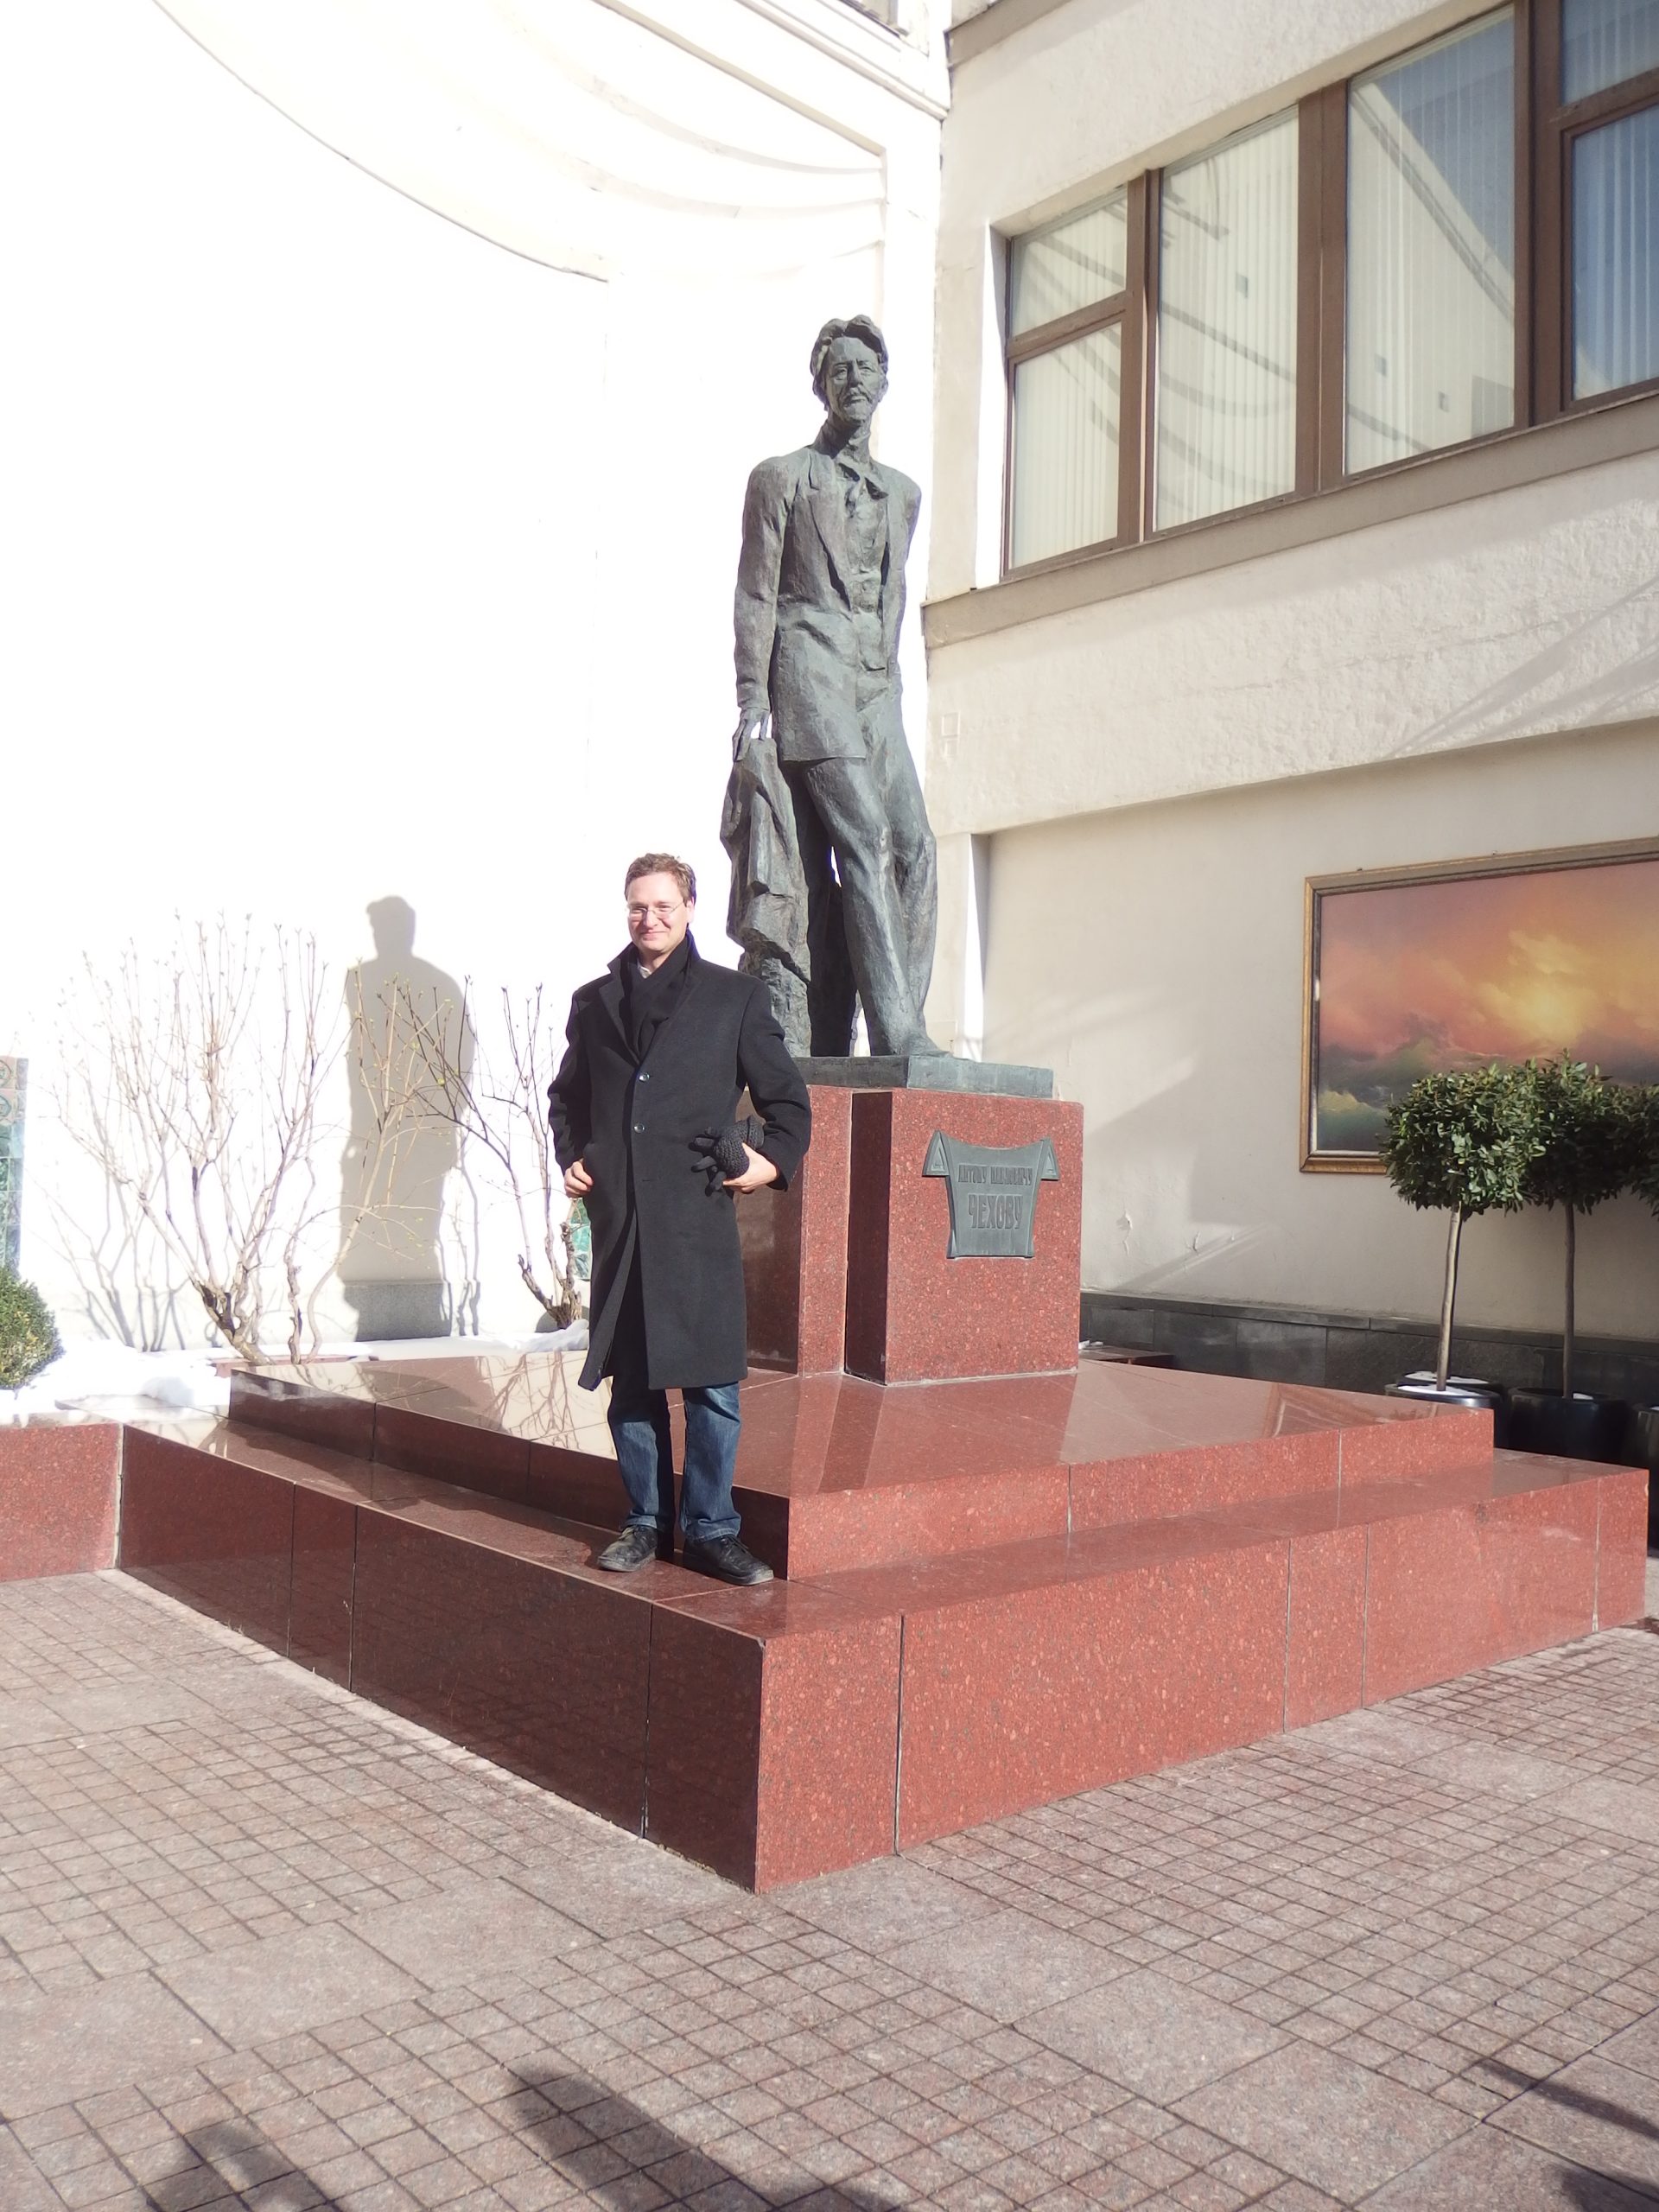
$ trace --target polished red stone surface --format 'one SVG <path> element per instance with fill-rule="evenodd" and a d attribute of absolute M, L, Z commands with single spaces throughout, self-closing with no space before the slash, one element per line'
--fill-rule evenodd
<path fill-rule="evenodd" d="M 1345 1463 L 1405 1474 L 1482 1459 L 1491 1433 L 1488 1417 L 1342 1392 L 1088 1362 L 1072 1373 L 886 1388 L 851 1376 L 755 1374 L 743 1388 L 744 1427 L 734 1487 L 747 1541 L 779 1573 L 797 1576 L 840 1571 L 1297 1493 L 1338 1491 Z M 348 1391 L 373 1411 L 373 1453 L 382 1464 L 518 1501 L 598 1529 L 616 1527 L 624 1505 L 604 1414 L 606 1394 L 575 1388 L 580 1354 L 369 1365 L 354 1376 L 325 1368 L 294 1371 L 308 1389 Z"/>
<path fill-rule="evenodd" d="M 350 1685 L 353 1611 L 358 1513 L 353 1503 L 297 1484 L 294 1494 L 293 1542 L 287 1653 L 291 1659 L 345 1688 Z"/>
<path fill-rule="evenodd" d="M 1441 1510 L 1399 1515 L 1374 1523 L 1369 1531 L 1364 1696 L 1368 1704 L 1527 1651 L 1587 1634 L 1595 1622 L 1599 1483 L 1589 1481 L 1524 1492 Z"/>
<path fill-rule="evenodd" d="M 1287 1637 L 1284 1726 L 1295 1728 L 1353 1710 L 1363 1702 L 1364 1622 L 1368 1530 L 1360 1525 L 1294 1536 L 1290 1545 L 1290 1580 Z"/>
<path fill-rule="evenodd" d="M 1599 1484 L 1599 1565 L 1597 1626 L 1605 1628 L 1642 1619 L 1645 1611 L 1649 1476 L 1645 1468 L 1607 1471 Z"/>
<path fill-rule="evenodd" d="M 845 1332 L 852 1099 L 850 1090 L 811 1086 L 812 1141 L 802 1169 L 788 1192 L 762 1192 L 739 1201 L 737 1217 L 742 1249 L 751 1363 L 810 1376 L 841 1368 Z"/>
<path fill-rule="evenodd" d="M 652 1644 L 646 1834 L 753 1888 L 766 1889 L 887 1854 L 894 1849 L 894 1789 L 898 1752 L 901 1619 L 823 1588 L 775 1585 L 764 1591 L 717 1591 L 655 1611 Z"/>
<path fill-rule="evenodd" d="M 1081 1232 L 1082 1108 L 1065 1102 L 917 1090 L 854 1092 L 845 1364 L 850 1372 L 887 1383 L 976 1376 L 1025 1375 L 1067 1370 L 1077 1364 Z M 1019 1147 L 1047 1136 L 1054 1145 L 1060 1179 L 1039 1187 L 1033 1259 L 950 1257 L 950 1203 L 946 1181 L 922 1173 L 929 1146 L 936 1131 L 976 1146 Z"/>
<path fill-rule="evenodd" d="M 351 1681 L 356 1691 L 637 1832 L 643 1817 L 650 1611 L 576 1578 L 380 1513 L 359 1515 Z"/>
<path fill-rule="evenodd" d="M 241 1370 L 230 1377 L 230 1415 L 234 1422 L 265 1427 L 296 1442 L 369 1457 L 373 1449 L 374 1409 L 372 1399 L 356 1395 L 357 1367 L 325 1363 L 311 1369 Z"/>
<path fill-rule="evenodd" d="M 1074 1374 L 884 1389 L 846 1376 L 755 1376 L 747 1388 L 738 1490 L 753 1542 L 771 1544 L 790 1579 L 735 1591 L 662 1561 L 621 1580 L 593 1564 L 620 1506 L 601 1398 L 572 1391 L 569 1360 L 548 1358 L 315 1372 L 296 1379 L 371 1414 L 372 1457 L 242 1422 L 128 1435 L 122 1562 L 176 1595 L 543 1784 L 755 1887 L 769 1889 L 1027 1806 L 1323 1718 L 1639 1613 L 1645 1557 L 1645 1475 L 1484 1449 L 1484 1419 L 1340 1394 L 1093 1363 Z M 526 1495 L 506 1499 L 477 1487 L 479 1470 L 524 1465 Z M 304 1436 L 338 1434 L 320 1402 L 303 1408 Z"/>
<path fill-rule="evenodd" d="M 906 1618 L 899 1833 L 900 1848 L 1041 1802 L 1274 1733 L 1282 1724 L 1287 1547 L 1264 1544 L 1057 1584 Z"/>
<path fill-rule="evenodd" d="M 278 1652 L 287 1650 L 294 1522 L 295 1486 L 279 1476 L 245 1467 L 230 1480 L 219 1465 L 189 1444 L 131 1426 L 125 1431 L 118 1563 L 124 1571 Z"/>
<path fill-rule="evenodd" d="M 0 1427 L 0 1582 L 106 1569 L 114 1564 L 122 1431 L 111 1422 L 41 1422 Z"/>

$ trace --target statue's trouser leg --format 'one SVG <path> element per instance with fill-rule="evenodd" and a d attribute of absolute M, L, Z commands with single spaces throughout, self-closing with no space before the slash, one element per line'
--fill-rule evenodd
<path fill-rule="evenodd" d="M 806 940 L 809 977 L 806 997 L 810 1053 L 842 1058 L 850 1053 L 854 1020 L 854 988 L 841 908 L 841 895 L 832 870 L 829 835 L 804 785 L 785 774 L 790 792 L 807 912 Z"/>
<path fill-rule="evenodd" d="M 873 738 L 872 756 L 882 777 L 885 809 L 892 836 L 895 880 L 903 925 L 906 976 L 912 1001 L 920 1023 L 932 974 L 937 936 L 938 893 L 936 849 L 912 753 L 904 735 L 897 692 L 866 712 L 866 728 Z"/>
<path fill-rule="evenodd" d="M 895 1053 L 912 1050 L 920 1033 L 920 1019 L 909 982 L 906 932 L 895 878 L 893 842 L 877 764 L 868 760 L 835 759 L 791 766 L 789 773 L 804 785 L 833 845 L 842 889 L 849 948 L 874 1053 Z"/>

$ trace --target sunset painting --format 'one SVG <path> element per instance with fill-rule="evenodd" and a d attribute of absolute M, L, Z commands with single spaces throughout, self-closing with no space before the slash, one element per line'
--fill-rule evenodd
<path fill-rule="evenodd" d="M 1659 1082 L 1659 847 L 1630 857 L 1541 866 L 1523 858 L 1495 863 L 1492 872 L 1310 883 L 1309 1164 L 1363 1165 L 1378 1153 L 1387 1109 L 1423 1073 L 1569 1052 L 1618 1081 Z"/>

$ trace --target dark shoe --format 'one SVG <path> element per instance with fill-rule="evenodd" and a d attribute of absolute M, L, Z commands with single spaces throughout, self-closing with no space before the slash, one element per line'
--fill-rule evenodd
<path fill-rule="evenodd" d="M 686 1567 L 734 1585 L 751 1586 L 766 1583 L 773 1580 L 773 1569 L 753 1556 L 738 1536 L 731 1535 L 704 1542 L 686 1539 L 681 1562 Z"/>
<path fill-rule="evenodd" d="M 632 1526 L 624 1529 L 619 1537 L 599 1554 L 595 1563 L 601 1570 L 620 1573 L 633 1572 L 658 1557 L 658 1533 L 654 1529 Z"/>

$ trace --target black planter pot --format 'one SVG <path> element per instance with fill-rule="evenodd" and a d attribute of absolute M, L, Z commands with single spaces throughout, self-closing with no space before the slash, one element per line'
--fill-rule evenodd
<path fill-rule="evenodd" d="M 1385 1395 L 1447 1406 L 1491 1410 L 1493 1417 L 1494 1447 L 1502 1448 L 1508 1441 L 1509 1395 L 1504 1386 L 1477 1378 L 1451 1376 L 1444 1386 L 1438 1385 L 1432 1372 L 1415 1372 L 1386 1388 Z"/>
<path fill-rule="evenodd" d="M 1510 1448 L 1576 1459 L 1615 1464 L 1623 1462 L 1628 1434 L 1628 1408 L 1624 1401 L 1578 1393 L 1568 1398 L 1557 1392 L 1521 1389 L 1510 1393 L 1509 1433 Z"/>
<path fill-rule="evenodd" d="M 1648 1527 L 1650 1548 L 1659 1542 L 1659 1405 L 1629 1405 L 1623 1456 L 1625 1465 L 1647 1468 L 1649 1474 Z"/>

